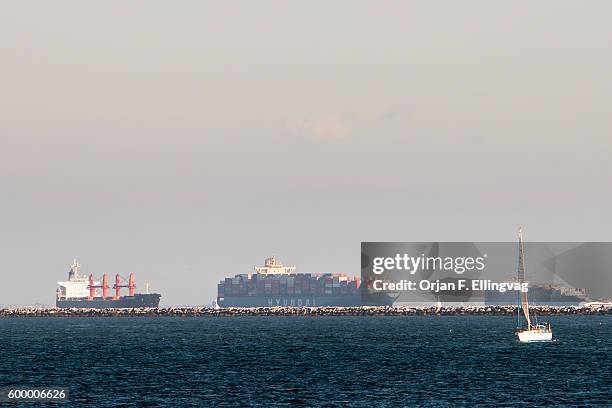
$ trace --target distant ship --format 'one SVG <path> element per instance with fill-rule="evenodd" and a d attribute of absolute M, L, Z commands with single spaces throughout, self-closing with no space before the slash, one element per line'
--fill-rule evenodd
<path fill-rule="evenodd" d="M 116 291 L 112 297 L 109 293 L 108 277 L 106 273 L 103 275 L 102 283 L 94 278 L 93 273 L 88 276 L 79 274 L 80 265 L 75 259 L 68 273 L 68 280 L 58 282 L 58 288 L 56 292 L 56 307 L 65 308 L 93 308 L 97 309 L 112 308 L 131 308 L 158 307 L 161 295 L 156 293 L 135 294 L 135 287 L 136 289 L 134 274 L 130 273 L 127 285 L 118 273 L 116 276 L 113 288 Z M 121 288 L 128 288 L 130 294 L 126 296 L 121 296 Z M 102 289 L 102 293 L 98 293 L 98 289 Z"/>
<path fill-rule="evenodd" d="M 575 288 L 565 287 L 561 285 L 540 283 L 529 283 L 529 297 L 532 303 L 537 305 L 556 306 L 578 306 L 589 301 L 587 294 L 586 289 L 582 288 Z M 484 301 L 486 305 L 508 305 L 515 304 L 518 295 L 517 291 L 511 290 L 504 292 L 500 292 L 495 290 L 484 291 Z"/>
<path fill-rule="evenodd" d="M 263 267 L 254 267 L 255 273 L 236 275 L 232 278 L 226 278 L 219 283 L 216 304 L 221 307 L 275 307 L 279 306 L 294 307 L 345 306 L 389 306 L 393 304 L 394 298 L 387 293 L 372 293 L 361 286 L 359 278 L 353 277 L 340 273 L 325 273 L 321 274 L 301 273 L 296 273 L 296 268 L 292 266 L 284 266 L 274 256 L 266 259 Z"/>

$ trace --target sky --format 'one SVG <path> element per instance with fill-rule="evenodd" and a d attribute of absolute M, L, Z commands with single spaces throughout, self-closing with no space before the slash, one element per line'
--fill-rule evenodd
<path fill-rule="evenodd" d="M 57 280 L 65 279 L 73 257 L 80 261 L 83 273 L 135 274 L 139 291 L 149 282 L 151 290 L 162 293 L 162 305 L 210 304 L 220 278 L 250 271 L 271 254 L 305 272 L 342 272 L 359 275 L 360 241 L 513 241 L 520 224 L 528 241 L 612 241 L 611 191 L 612 115 L 612 3 L 605 1 L 521 1 L 506 3 L 483 1 L 256 1 L 39 2 L 4 1 L 0 18 L 0 304 L 53 304 Z"/>

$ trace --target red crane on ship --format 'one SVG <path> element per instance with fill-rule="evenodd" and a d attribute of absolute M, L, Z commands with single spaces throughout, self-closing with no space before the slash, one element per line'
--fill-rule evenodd
<path fill-rule="evenodd" d="M 89 283 L 88 287 L 90 292 L 88 300 L 93 300 L 95 297 L 97 288 L 102 288 L 102 299 L 109 299 L 109 290 L 108 277 L 107 273 L 104 272 L 101 285 L 95 285 L 93 273 L 89 275 Z M 112 286 L 115 290 L 115 295 L 112 299 L 119 299 L 121 296 L 121 288 L 129 288 L 129 296 L 134 296 L 136 287 L 135 282 L 134 274 L 132 271 L 129 276 L 128 284 L 122 284 L 122 279 L 120 275 L 116 274 L 115 280 L 115 284 Z"/>
<path fill-rule="evenodd" d="M 114 299 L 118 299 L 121 297 L 120 290 L 125 287 L 129 289 L 129 296 L 134 296 L 136 287 L 135 284 L 134 274 L 132 271 L 129 276 L 128 284 L 122 284 L 122 279 L 120 275 L 116 274 L 115 282 L 114 287 L 115 291 L 115 295 Z"/>
<path fill-rule="evenodd" d="M 93 300 L 95 296 L 96 292 L 96 288 L 102 288 L 102 295 L 103 299 L 108 299 L 108 289 L 109 289 L 107 273 L 103 273 L 102 285 L 95 285 L 93 273 L 89 275 L 89 283 L 88 287 L 90 292 L 88 299 Z"/>

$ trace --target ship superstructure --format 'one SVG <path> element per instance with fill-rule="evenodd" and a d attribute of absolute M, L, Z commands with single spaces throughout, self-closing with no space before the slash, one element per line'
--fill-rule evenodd
<path fill-rule="evenodd" d="M 80 265 L 75 258 L 69 270 L 67 281 L 58 281 L 57 297 L 66 299 L 79 298 L 83 298 L 89 296 L 90 293 L 89 288 L 89 280 L 87 276 L 79 275 Z M 94 283 L 99 285 L 99 281 Z"/>
<path fill-rule="evenodd" d="M 148 307 L 158 307 L 161 295 L 156 293 L 148 293 L 148 284 L 146 294 L 139 294 L 135 293 L 136 287 L 134 273 L 131 272 L 128 279 L 123 278 L 117 273 L 115 277 L 115 283 L 112 287 L 115 292 L 111 296 L 108 275 L 104 273 L 101 280 L 96 278 L 91 274 L 88 276 L 79 274 L 80 265 L 75 259 L 70 267 L 67 281 L 59 281 L 56 293 L 56 306 L 64 308 L 125 308 Z M 126 297 L 121 294 L 121 288 L 127 288 L 129 293 Z"/>
<path fill-rule="evenodd" d="M 360 279 L 343 273 L 296 273 L 295 266 L 285 266 L 273 256 L 265 260 L 264 266 L 254 268 L 254 273 L 236 275 L 231 278 L 226 278 L 218 284 L 218 295 L 216 301 L 219 306 L 226 307 L 269 307 L 282 306 L 305 307 L 330 306 L 392 305 L 394 299 L 389 295 L 381 293 L 371 294 L 362 292 Z"/>

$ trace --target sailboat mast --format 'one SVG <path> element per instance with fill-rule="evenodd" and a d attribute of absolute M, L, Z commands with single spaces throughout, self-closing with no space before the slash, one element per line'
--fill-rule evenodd
<path fill-rule="evenodd" d="M 517 304 L 517 328 L 521 328 L 521 292 L 517 290 L 517 296 L 516 300 Z M 518 246 L 518 251 L 519 257 L 517 257 L 517 262 L 516 266 L 517 270 L 517 275 L 519 275 L 520 275 L 519 269 L 520 267 L 520 241 L 517 246 Z M 517 276 L 517 280 L 518 280 L 518 276 Z"/>
<path fill-rule="evenodd" d="M 522 228 L 519 228 L 519 250 L 518 279 L 520 284 L 523 284 L 525 281 L 525 254 L 523 238 L 522 232 Z M 529 313 L 529 308 L 527 296 L 527 293 L 520 291 L 520 302 L 519 307 L 523 309 L 524 316 L 527 322 L 528 329 L 530 329 L 531 325 Z"/>

